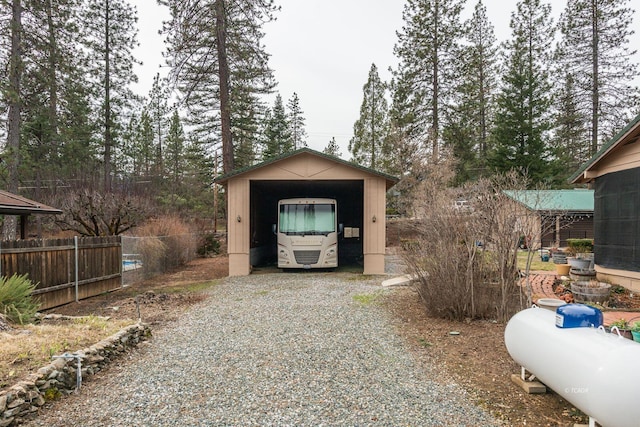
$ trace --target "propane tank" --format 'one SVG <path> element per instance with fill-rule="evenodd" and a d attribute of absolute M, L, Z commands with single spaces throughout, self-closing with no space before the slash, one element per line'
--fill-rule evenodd
<path fill-rule="evenodd" d="M 640 423 L 640 404 L 638 404 L 638 394 L 640 390 L 640 370 L 634 366 L 640 362 L 640 344 L 613 333 L 608 333 L 602 328 L 587 327 L 561 328 L 556 326 L 556 312 L 535 307 L 520 312 L 512 317 L 505 328 L 505 344 L 510 355 L 519 364 L 534 375 L 542 382 L 593 419 L 605 427 L 638 427 Z"/>

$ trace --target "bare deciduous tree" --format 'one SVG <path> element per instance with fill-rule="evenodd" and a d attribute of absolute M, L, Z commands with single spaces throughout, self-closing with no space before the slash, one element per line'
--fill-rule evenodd
<path fill-rule="evenodd" d="M 141 198 L 113 192 L 107 193 L 89 190 L 81 190 L 67 194 L 57 204 L 64 213 L 56 218 L 56 223 L 61 229 L 74 231 L 84 236 L 97 236 L 118 235 L 138 225 L 140 221 L 146 218 L 148 209 L 148 200 Z"/>

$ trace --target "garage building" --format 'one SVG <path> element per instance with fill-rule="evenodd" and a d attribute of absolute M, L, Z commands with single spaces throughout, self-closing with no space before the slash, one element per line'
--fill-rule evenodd
<path fill-rule="evenodd" d="M 386 193 L 399 179 L 305 147 L 251 167 L 235 171 L 217 178 L 215 182 L 225 186 L 227 195 L 227 222 L 229 265 L 229 276 L 249 275 L 253 266 L 268 264 L 276 255 L 276 239 L 271 226 L 277 222 L 277 202 L 282 199 L 305 197 L 337 199 L 337 221 L 345 226 L 345 232 L 339 236 L 338 251 L 341 263 L 363 262 L 363 274 L 383 274 L 385 263 L 385 229 Z"/>

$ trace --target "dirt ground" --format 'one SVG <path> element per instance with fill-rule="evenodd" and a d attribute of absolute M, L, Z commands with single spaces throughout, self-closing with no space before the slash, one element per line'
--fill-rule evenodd
<path fill-rule="evenodd" d="M 202 301 L 204 297 L 196 285 L 202 284 L 212 280 L 228 276 L 228 257 L 221 256 L 211 258 L 198 258 L 192 261 L 182 270 L 149 279 L 124 288 L 120 290 L 48 310 L 48 313 L 53 313 L 74 316 L 94 315 L 99 316 L 108 316 L 115 319 L 134 319 L 141 318 L 143 322 L 151 325 L 156 328 L 176 319 L 189 306 Z"/>
<path fill-rule="evenodd" d="M 504 324 L 483 321 L 463 323 L 453 322 L 427 317 L 421 305 L 417 293 L 410 287 L 397 288 L 384 299 L 383 306 L 389 310 L 399 334 L 406 339 L 417 360 L 426 366 L 433 366 L 443 373 L 443 381 L 454 381 L 466 389 L 472 399 L 510 425 L 568 426 L 577 421 L 585 421 L 575 409 L 556 394 L 550 392 L 544 395 L 528 395 L 510 382 L 510 375 L 519 372 L 519 368 L 510 358 L 505 348 L 503 338 Z M 152 279 L 129 287 L 122 290 L 50 310 L 56 313 L 70 315 L 86 315 L 91 314 L 116 318 L 137 318 L 138 306 L 142 319 L 156 329 L 176 319 L 187 307 L 205 299 L 196 284 L 227 276 L 227 257 L 196 259 L 184 270 Z M 450 335 L 450 331 L 457 331 L 460 335 Z M 192 287 L 190 291 L 183 290 Z"/>

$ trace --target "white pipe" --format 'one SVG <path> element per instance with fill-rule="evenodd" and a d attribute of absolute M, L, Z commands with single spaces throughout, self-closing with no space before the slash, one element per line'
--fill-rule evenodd
<path fill-rule="evenodd" d="M 640 344 L 614 334 L 606 333 L 603 329 L 587 328 L 559 328 L 555 326 L 555 312 L 538 308 L 530 308 L 517 313 L 508 323 L 505 330 L 505 342 L 508 352 L 514 360 L 550 388 L 605 427 L 638 427 L 640 423 L 640 405 L 637 400 L 640 390 L 640 370 L 636 366 L 640 361 Z"/>

